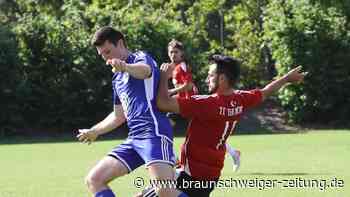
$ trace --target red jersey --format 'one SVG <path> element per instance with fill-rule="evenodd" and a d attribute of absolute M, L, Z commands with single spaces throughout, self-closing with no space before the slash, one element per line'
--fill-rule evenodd
<path fill-rule="evenodd" d="M 187 65 L 183 62 L 181 63 L 176 65 L 172 74 L 172 80 L 175 87 L 176 87 L 183 84 L 192 82 L 192 74 Z M 197 88 L 194 86 L 191 91 L 180 92 L 176 95 L 180 98 L 189 98 L 193 95 L 197 94 L 198 92 Z"/>
<path fill-rule="evenodd" d="M 178 98 L 180 113 L 183 117 L 190 119 L 185 141 L 181 148 L 181 155 L 180 159 L 181 167 L 190 175 L 194 178 L 201 180 L 214 180 L 219 178 L 223 167 L 226 149 L 225 144 L 227 139 L 233 131 L 237 122 L 245 110 L 250 107 L 255 106 L 262 102 L 262 94 L 260 90 L 253 90 L 249 91 L 236 91 L 231 95 L 226 96 L 214 94 L 212 95 L 201 95 L 193 96 L 189 99 L 184 99 Z"/>

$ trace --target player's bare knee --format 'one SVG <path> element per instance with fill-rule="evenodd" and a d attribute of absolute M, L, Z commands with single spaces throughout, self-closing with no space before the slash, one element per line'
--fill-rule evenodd
<path fill-rule="evenodd" d="M 160 189 L 156 189 L 157 196 L 160 197 L 164 197 L 168 196 L 170 191 L 167 189 L 162 188 Z"/>
<path fill-rule="evenodd" d="M 169 188 L 160 188 L 156 190 L 157 196 L 160 197 L 165 197 L 174 196 L 170 194 L 173 194 L 175 191 L 175 189 Z"/>
<path fill-rule="evenodd" d="M 85 183 L 88 188 L 92 188 L 94 185 L 94 181 L 93 177 L 89 174 L 85 177 L 84 183 L 85 181 Z"/>
<path fill-rule="evenodd" d="M 91 172 L 86 176 L 85 180 L 85 184 L 90 188 L 94 188 L 104 185 L 104 181 L 99 177 L 97 173 Z"/>

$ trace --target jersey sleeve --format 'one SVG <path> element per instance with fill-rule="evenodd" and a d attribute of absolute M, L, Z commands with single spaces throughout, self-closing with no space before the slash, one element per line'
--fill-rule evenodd
<path fill-rule="evenodd" d="M 149 67 L 150 65 L 152 76 L 154 71 L 156 66 L 157 66 L 154 60 L 151 56 L 146 53 L 142 52 L 143 53 L 139 52 L 136 57 L 134 61 L 134 63 L 142 63 L 148 65 Z"/>
<path fill-rule="evenodd" d="M 186 63 L 182 63 L 180 66 L 180 68 L 182 72 L 181 78 L 184 84 L 185 83 L 192 82 L 192 74 Z"/>
<path fill-rule="evenodd" d="M 212 110 L 211 112 L 212 106 L 212 102 L 210 102 L 210 96 L 204 95 L 195 95 L 189 98 L 177 98 L 180 110 L 180 114 L 185 118 L 189 118 L 200 117 L 203 119 L 210 118 L 210 115 L 214 114 Z"/>
<path fill-rule="evenodd" d="M 174 69 L 172 76 L 173 79 L 175 80 L 176 84 L 182 84 L 190 82 L 192 82 L 192 74 L 189 70 L 186 64 L 184 63 L 182 63 Z"/>
<path fill-rule="evenodd" d="M 262 94 L 261 90 L 257 89 L 253 89 L 255 90 L 245 91 L 241 91 L 240 94 L 242 95 L 243 99 L 243 104 L 245 108 L 248 108 L 253 107 L 260 104 L 262 101 Z"/>
<path fill-rule="evenodd" d="M 146 57 L 149 56 L 145 53 L 137 52 L 136 55 L 134 62 L 135 63 L 143 63 L 149 65 L 150 65 L 149 62 L 148 58 Z"/>

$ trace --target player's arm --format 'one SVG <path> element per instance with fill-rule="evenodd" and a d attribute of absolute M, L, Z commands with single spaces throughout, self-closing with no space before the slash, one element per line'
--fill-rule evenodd
<path fill-rule="evenodd" d="M 125 118 L 123 109 L 121 105 L 114 105 L 114 111 L 109 114 L 106 118 L 97 124 L 92 127 L 91 130 L 93 130 L 97 135 L 101 135 L 109 132 L 118 127 L 124 123 L 126 119 Z"/>
<path fill-rule="evenodd" d="M 176 98 L 170 97 L 168 91 L 168 78 L 170 70 L 170 64 L 165 63 L 161 65 L 160 72 L 160 76 L 159 89 L 157 99 L 157 104 L 158 108 L 162 111 L 178 113 L 180 112 L 180 108 Z"/>
<path fill-rule="evenodd" d="M 141 61 L 133 64 L 127 64 L 126 62 L 119 59 L 114 59 L 107 60 L 106 64 L 110 65 L 113 67 L 112 71 L 115 72 L 126 72 L 130 74 L 133 77 L 137 79 L 145 79 L 150 77 L 152 72 L 151 67 L 151 66 Z"/>
<path fill-rule="evenodd" d="M 264 87 L 261 91 L 263 99 L 264 100 L 268 97 L 272 95 L 273 93 L 277 91 L 286 84 L 289 83 L 294 83 L 302 81 L 304 77 L 307 73 L 302 73 L 301 70 L 302 67 L 300 66 L 291 70 L 286 74 L 282 76 L 282 77 L 278 79 L 273 81 Z"/>
<path fill-rule="evenodd" d="M 138 62 L 139 63 L 131 64 L 126 64 L 125 68 L 125 72 L 127 72 L 132 76 L 135 78 L 140 79 L 145 79 L 150 77 L 152 72 L 151 69 L 150 65 L 148 65 L 144 63 Z"/>
<path fill-rule="evenodd" d="M 95 141 L 98 136 L 109 132 L 116 128 L 124 123 L 126 119 L 125 118 L 123 110 L 121 105 L 115 105 L 114 107 L 114 111 L 109 114 L 106 118 L 89 129 L 79 129 L 79 133 L 77 137 L 80 141 L 92 143 L 90 142 Z"/>
<path fill-rule="evenodd" d="M 193 83 L 191 82 L 186 82 L 183 84 L 179 85 L 174 88 L 169 90 L 169 94 L 171 95 L 176 94 L 180 92 L 183 92 L 192 90 L 193 86 Z"/>

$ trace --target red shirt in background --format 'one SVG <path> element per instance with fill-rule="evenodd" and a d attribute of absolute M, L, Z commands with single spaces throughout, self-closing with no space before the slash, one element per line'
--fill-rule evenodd
<path fill-rule="evenodd" d="M 181 62 L 181 63 L 176 65 L 172 74 L 172 81 L 175 87 L 177 87 L 186 83 L 193 83 L 193 86 L 192 90 L 183 92 L 179 92 L 177 95 L 177 97 L 182 98 L 189 98 L 193 95 L 198 94 L 198 90 L 195 86 L 193 82 L 192 75 L 192 74 L 189 68 L 186 64 L 185 62 Z"/>

